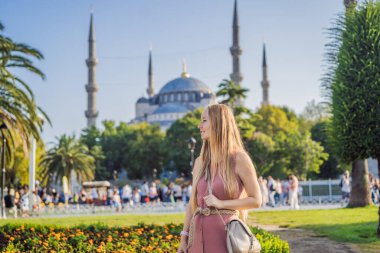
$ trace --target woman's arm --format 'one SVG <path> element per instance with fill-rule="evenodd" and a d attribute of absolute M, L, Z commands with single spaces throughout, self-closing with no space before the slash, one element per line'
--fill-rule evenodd
<path fill-rule="evenodd" d="M 183 231 L 188 231 L 190 226 L 190 222 L 193 214 L 191 203 L 192 203 L 192 199 L 190 198 L 189 202 L 186 209 L 186 213 L 185 218 Z M 199 157 L 195 160 L 193 171 L 193 178 L 195 178 L 197 174 L 198 173 L 199 173 L 201 165 L 201 161 Z M 195 190 L 195 187 L 193 186 L 192 190 Z"/>
<path fill-rule="evenodd" d="M 187 206 L 185 215 L 185 219 L 184 223 L 183 230 L 184 231 L 188 232 L 190 227 L 191 220 L 193 215 L 192 204 L 191 206 L 192 201 L 192 197 L 191 197 Z M 195 160 L 193 171 L 193 177 L 194 179 L 199 172 L 201 167 L 201 161 L 199 157 Z M 181 238 L 180 249 L 184 251 L 185 252 L 187 252 L 186 245 L 187 247 L 187 236 L 185 235 L 181 235 Z M 195 190 L 196 188 L 197 187 L 193 185 L 192 190 Z"/>
<path fill-rule="evenodd" d="M 219 209 L 226 209 L 241 210 L 248 209 L 257 208 L 261 206 L 262 199 L 261 192 L 258 182 L 257 178 L 256 171 L 249 156 L 244 152 L 238 152 L 236 158 L 236 163 L 237 173 L 239 177 L 242 181 L 246 192 L 247 193 L 247 197 L 239 199 L 229 200 L 221 200 L 217 199 L 214 195 L 209 195 L 203 198 L 208 206 L 213 206 Z"/>

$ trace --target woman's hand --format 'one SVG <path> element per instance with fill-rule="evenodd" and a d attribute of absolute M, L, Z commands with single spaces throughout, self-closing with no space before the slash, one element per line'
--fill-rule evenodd
<path fill-rule="evenodd" d="M 212 195 L 208 195 L 204 197 L 204 200 L 207 206 L 212 207 L 214 207 L 218 209 L 223 209 L 223 201 L 220 200 L 213 195 L 211 194 Z"/>
<path fill-rule="evenodd" d="M 179 253 L 187 253 L 187 241 L 188 237 L 183 235 L 181 237 L 180 245 L 177 251 Z"/>

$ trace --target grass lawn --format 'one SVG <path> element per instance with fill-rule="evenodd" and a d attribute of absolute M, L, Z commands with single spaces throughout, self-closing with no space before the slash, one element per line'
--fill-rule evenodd
<path fill-rule="evenodd" d="M 378 207 L 372 206 L 373 207 L 357 208 L 351 208 L 327 210 L 309 210 L 287 211 L 250 212 L 249 219 L 255 223 L 266 225 L 279 225 L 280 227 L 299 228 L 312 230 L 321 235 L 323 235 L 340 242 L 351 243 L 356 245 L 365 252 L 380 252 L 380 240 L 376 235 L 378 220 Z"/>

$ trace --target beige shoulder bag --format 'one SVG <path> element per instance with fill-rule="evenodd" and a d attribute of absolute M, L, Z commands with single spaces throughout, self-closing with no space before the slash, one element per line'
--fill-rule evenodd
<path fill-rule="evenodd" d="M 260 253 L 261 247 L 260 243 L 257 239 L 253 234 L 247 225 L 239 218 L 235 218 L 230 221 L 226 224 L 223 218 L 220 214 L 217 208 L 215 208 L 222 221 L 225 226 L 225 230 L 227 231 L 227 237 L 226 239 L 228 251 L 230 253 Z M 210 195 L 212 194 L 211 179 L 210 172 L 206 169 L 207 176 L 206 174 L 206 179 L 208 186 L 208 191 Z"/>

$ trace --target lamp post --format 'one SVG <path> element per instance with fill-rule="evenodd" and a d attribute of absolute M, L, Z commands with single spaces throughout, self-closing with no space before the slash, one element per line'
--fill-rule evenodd
<path fill-rule="evenodd" d="M 188 142 L 188 147 L 191 153 L 191 159 L 190 164 L 191 168 L 193 168 L 194 162 L 194 151 L 195 149 L 196 139 L 192 137 L 188 139 L 187 144 Z"/>
<path fill-rule="evenodd" d="M 118 175 L 118 171 L 116 170 L 114 170 L 113 173 L 114 183 L 114 187 L 116 187 L 116 183 Z"/>
<path fill-rule="evenodd" d="M 155 167 L 153 170 L 153 179 L 156 180 L 157 176 L 157 170 Z"/>
<path fill-rule="evenodd" d="M 1 218 L 5 219 L 6 218 L 5 209 L 4 195 L 5 177 L 5 153 L 6 139 L 4 134 L 3 129 L 7 130 L 7 126 L 3 123 L 0 127 L 2 134 L 2 155 L 1 159 L 2 163 L 2 172 L 1 191 L 1 203 L 0 201 L 1 207 Z"/>

